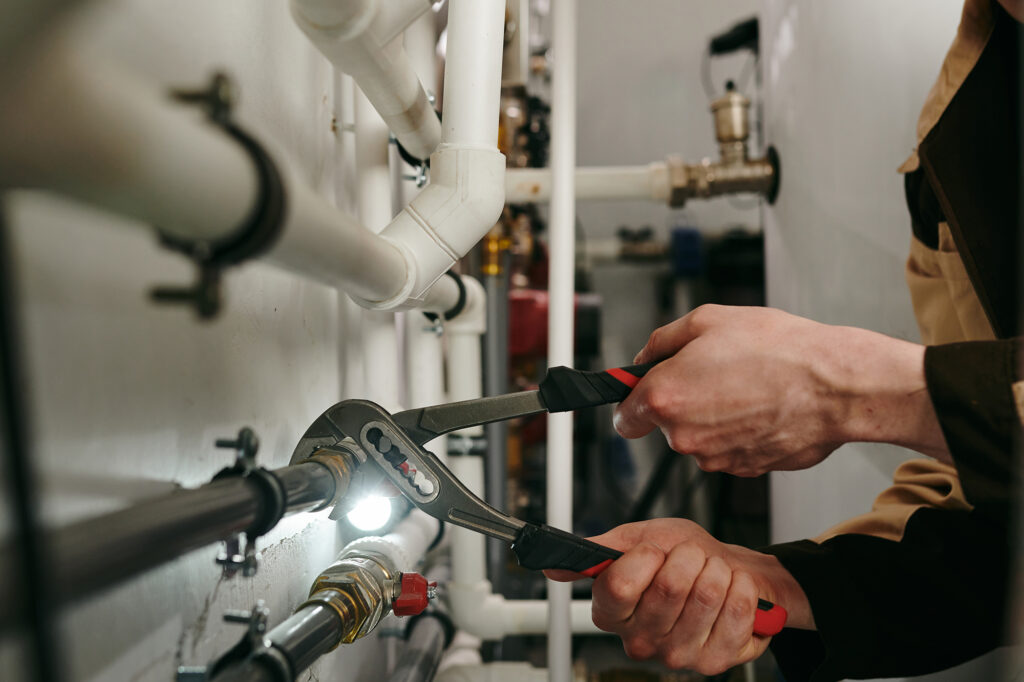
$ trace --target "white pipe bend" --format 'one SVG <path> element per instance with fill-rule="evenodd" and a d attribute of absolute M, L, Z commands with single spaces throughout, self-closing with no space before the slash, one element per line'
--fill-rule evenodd
<path fill-rule="evenodd" d="M 362 306 L 373 309 L 384 310 L 422 306 L 429 289 L 455 262 L 470 250 L 498 219 L 504 205 L 505 157 L 496 148 L 486 149 L 451 146 L 442 148 L 431 157 L 431 183 L 382 231 L 381 236 L 403 248 L 411 261 L 406 283 L 398 294 L 386 300 L 376 301 L 354 298 Z"/>
<path fill-rule="evenodd" d="M 406 150 L 416 158 L 427 158 L 441 141 L 441 127 L 434 110 L 400 42 L 394 38 L 431 5 L 427 0 L 344 0 L 291 0 L 290 9 L 295 22 L 320 51 L 340 70 L 351 75 Z"/>

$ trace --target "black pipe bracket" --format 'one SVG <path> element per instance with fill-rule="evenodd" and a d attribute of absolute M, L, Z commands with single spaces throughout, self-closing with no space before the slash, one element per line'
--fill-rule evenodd
<path fill-rule="evenodd" d="M 236 453 L 234 464 L 220 471 L 212 477 L 214 481 L 230 477 L 241 477 L 250 481 L 261 491 L 259 510 L 252 524 L 243 531 L 225 540 L 225 548 L 215 561 L 222 566 L 224 577 L 229 578 L 241 571 L 244 576 L 251 577 L 257 572 L 261 555 L 256 550 L 256 540 L 275 526 L 286 513 L 287 498 L 284 487 L 278 477 L 265 468 L 256 466 L 255 457 L 259 447 L 259 440 L 252 429 L 244 427 L 238 433 L 235 439 L 218 439 L 215 444 L 219 448 L 234 449 Z"/>
<path fill-rule="evenodd" d="M 230 79 L 223 73 L 215 73 L 208 87 L 200 90 L 175 90 L 171 94 L 176 101 L 197 106 L 204 110 L 209 120 L 240 145 L 250 156 L 257 174 L 258 189 L 255 201 L 247 217 L 238 227 L 226 236 L 215 240 L 188 240 L 173 236 L 156 227 L 162 245 L 183 254 L 195 264 L 197 272 L 196 280 L 191 286 L 160 285 L 150 291 L 153 302 L 191 305 L 200 319 L 210 320 L 220 312 L 222 305 L 222 271 L 257 256 L 270 249 L 282 233 L 286 211 L 286 198 L 283 181 L 277 165 L 258 141 L 232 121 L 231 112 L 235 98 L 235 89 Z"/>

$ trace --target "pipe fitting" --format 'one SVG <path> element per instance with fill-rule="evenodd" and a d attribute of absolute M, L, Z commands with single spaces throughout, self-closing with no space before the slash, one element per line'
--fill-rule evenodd
<path fill-rule="evenodd" d="M 405 149 L 418 158 L 427 158 L 441 140 L 441 127 L 436 115 L 401 43 L 393 39 L 431 5 L 425 0 L 362 0 L 352 3 L 329 0 L 291 0 L 290 9 L 295 22 L 320 51 L 339 69 L 351 75 Z"/>
<path fill-rule="evenodd" d="M 352 453 L 343 449 L 334 449 L 323 448 L 316 450 L 306 461 L 318 463 L 330 472 L 335 484 L 334 496 L 312 511 L 318 511 L 325 508 L 336 506 L 345 496 L 348 491 L 357 468 L 361 462 Z"/>
<path fill-rule="evenodd" d="M 382 231 L 381 236 L 415 256 L 407 271 L 407 279 L 398 295 L 382 301 L 374 301 L 353 297 L 361 306 L 376 310 L 406 309 L 423 305 L 430 287 L 486 234 L 498 220 L 504 205 L 505 157 L 495 148 L 477 148 L 450 146 L 441 149 L 431 157 L 431 183 Z"/>
<path fill-rule="evenodd" d="M 310 598 L 299 606 L 297 610 L 316 604 L 325 604 L 337 612 L 343 625 L 339 639 L 335 646 L 341 643 L 351 643 L 371 632 L 385 615 L 390 611 L 395 582 L 399 574 L 386 556 L 373 552 L 345 552 L 340 560 L 331 565 L 316 578 L 310 590 Z"/>

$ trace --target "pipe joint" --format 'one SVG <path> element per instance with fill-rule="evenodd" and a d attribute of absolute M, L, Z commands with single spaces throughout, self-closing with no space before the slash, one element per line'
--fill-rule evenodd
<path fill-rule="evenodd" d="M 297 610 L 316 604 L 324 604 L 337 612 L 343 624 L 341 635 L 335 645 L 352 642 L 370 633 L 390 610 L 395 581 L 399 578 L 397 570 L 385 555 L 374 552 L 344 551 L 341 559 L 330 566 L 315 579 L 310 591 L 310 598 L 299 606 Z"/>
<path fill-rule="evenodd" d="M 441 149 L 431 157 L 431 182 L 381 233 L 382 237 L 401 247 L 411 261 L 407 279 L 398 295 L 384 301 L 369 301 L 354 297 L 357 303 L 370 309 L 383 310 L 405 309 L 422 306 L 431 287 L 446 272 L 492 228 L 500 216 L 504 203 L 505 157 L 495 148 L 482 148 L 450 146 Z"/>

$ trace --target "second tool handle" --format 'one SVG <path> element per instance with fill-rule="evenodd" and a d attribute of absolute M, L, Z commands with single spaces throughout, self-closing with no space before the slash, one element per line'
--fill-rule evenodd
<path fill-rule="evenodd" d="M 643 376 L 657 363 L 642 364 L 593 372 L 577 370 L 562 366 L 550 368 L 539 386 L 540 395 L 548 412 L 558 412 L 571 411 L 587 407 L 620 402 L 625 399 Z"/>

